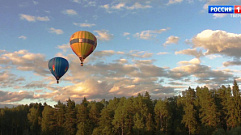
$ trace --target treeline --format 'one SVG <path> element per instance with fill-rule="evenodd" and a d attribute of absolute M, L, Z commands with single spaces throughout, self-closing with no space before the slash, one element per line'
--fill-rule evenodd
<path fill-rule="evenodd" d="M 139 94 L 135 97 L 130 97 L 114 98 L 108 101 L 103 100 L 99 102 L 93 101 L 88 101 L 85 97 L 80 104 L 76 104 L 73 100 L 69 99 L 66 104 L 59 101 L 54 107 L 52 107 L 46 104 L 36 103 L 32 103 L 28 105 L 22 105 L 11 108 L 0 108 L 0 134 L 3 135 L 186 135 L 191 134 L 210 135 L 241 134 L 241 128 L 239 127 L 241 123 L 241 101 L 239 88 L 236 81 L 234 81 L 232 88 L 223 86 L 219 88 L 210 90 L 208 87 L 198 87 L 195 89 L 190 88 L 182 93 L 182 96 L 177 96 L 164 99 L 152 100 L 148 92 L 143 95 Z"/>

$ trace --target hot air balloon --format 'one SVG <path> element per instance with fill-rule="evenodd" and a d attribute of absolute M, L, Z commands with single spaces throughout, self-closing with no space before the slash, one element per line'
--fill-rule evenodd
<path fill-rule="evenodd" d="M 75 32 L 71 37 L 70 40 L 70 45 L 73 51 L 79 58 L 81 62 L 81 66 L 83 66 L 83 63 L 86 57 L 88 57 L 95 49 L 97 45 L 97 40 L 95 36 L 91 33 L 87 31 L 79 31 Z"/>
<path fill-rule="evenodd" d="M 57 81 L 57 83 L 59 83 L 59 79 L 68 71 L 69 65 L 68 61 L 65 59 L 61 57 L 56 57 L 52 58 L 50 61 L 49 59 L 48 65 L 49 69 L 56 79 Z"/>

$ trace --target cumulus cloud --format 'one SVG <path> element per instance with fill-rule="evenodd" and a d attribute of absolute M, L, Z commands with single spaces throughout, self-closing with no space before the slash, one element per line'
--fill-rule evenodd
<path fill-rule="evenodd" d="M 169 44 L 177 44 L 179 40 L 179 37 L 175 36 L 171 36 L 167 38 L 167 41 L 162 45 L 167 46 Z"/>
<path fill-rule="evenodd" d="M 145 9 L 152 8 L 151 4 L 150 6 L 149 3 L 143 3 L 137 2 L 133 3 L 128 1 L 124 2 L 110 4 L 106 4 L 101 6 L 101 8 L 104 8 L 108 13 L 112 13 L 113 11 L 124 10 L 124 9 L 126 10 L 130 10 Z"/>
<path fill-rule="evenodd" d="M 98 40 L 103 41 L 108 41 L 112 39 L 113 38 L 113 34 L 110 34 L 108 30 L 95 30 L 95 32 L 99 35 L 96 36 Z"/>
<path fill-rule="evenodd" d="M 77 15 L 77 12 L 75 10 L 71 9 L 69 9 L 62 11 L 63 14 L 72 15 L 70 16 L 74 15 Z"/>
<path fill-rule="evenodd" d="M 1 76 L 0 77 L 0 87 L 3 88 L 13 87 L 17 84 L 23 81 L 24 81 L 26 80 L 22 77 L 19 77 L 13 74 L 8 71 L 4 71 L 3 69 L 3 72 L 0 72 Z"/>
<path fill-rule="evenodd" d="M 17 37 L 20 39 L 26 40 L 27 38 L 27 37 L 22 35 L 22 36 Z"/>
<path fill-rule="evenodd" d="M 37 16 L 33 16 L 24 14 L 20 14 L 20 19 L 25 20 L 30 22 L 43 21 L 49 21 L 50 20 L 47 16 L 43 17 Z"/>
<path fill-rule="evenodd" d="M 208 6 L 211 5 L 231 5 L 240 4 L 238 0 L 208 0 L 204 5 L 203 7 L 204 9 L 208 9 Z"/>
<path fill-rule="evenodd" d="M 141 39 L 148 40 L 152 39 L 157 37 L 157 35 L 162 33 L 163 32 L 167 31 L 169 28 L 165 28 L 167 29 L 152 30 L 148 30 L 142 31 L 138 33 L 134 34 L 134 37 Z"/>
<path fill-rule="evenodd" d="M 0 98 L 0 102 L 7 103 L 20 101 L 24 99 L 32 99 L 34 98 L 34 94 L 33 92 L 23 91 L 19 90 L 21 91 L 16 92 L 2 91 L 0 89 L 0 96 L 1 94 Z"/>
<path fill-rule="evenodd" d="M 58 45 L 57 48 L 62 50 L 64 52 L 68 52 L 66 51 L 71 49 L 71 48 L 69 44 L 65 44 L 61 45 Z"/>
<path fill-rule="evenodd" d="M 199 51 L 195 48 L 191 49 L 187 49 L 179 51 L 176 51 L 175 54 L 184 54 L 194 56 L 197 58 L 201 58 L 199 57 L 203 56 L 202 50 L 199 50 Z"/>
<path fill-rule="evenodd" d="M 147 5 L 143 5 L 137 2 L 133 5 L 128 7 L 125 7 L 130 10 L 139 9 L 143 9 L 150 8 L 153 6 Z"/>
<path fill-rule="evenodd" d="M 3 64 L 10 66 L 12 66 L 16 67 L 16 69 L 23 71 L 32 71 L 37 74 L 43 76 L 44 76 L 48 73 L 49 73 L 46 69 L 47 61 L 45 60 L 45 56 L 41 54 L 37 54 L 31 53 L 26 50 L 18 50 L 20 51 L 10 52 L 6 52 L 0 55 L 0 60 L 1 64 L 0 65 Z"/>
<path fill-rule="evenodd" d="M 189 61 L 181 61 L 177 63 L 181 65 L 194 64 L 200 64 L 200 60 L 197 58 L 195 58 Z"/>
<path fill-rule="evenodd" d="M 63 30 L 59 29 L 56 29 L 52 27 L 50 28 L 49 29 L 50 34 L 51 33 L 55 33 L 55 34 L 59 35 L 64 33 Z"/>
<path fill-rule="evenodd" d="M 205 65 L 195 64 L 190 64 L 190 61 L 186 66 L 186 62 L 184 65 L 171 69 L 169 73 L 170 77 L 176 80 L 180 80 L 180 79 L 188 77 L 193 76 L 197 78 L 196 83 L 201 84 L 224 84 L 232 82 L 233 76 L 231 73 L 227 73 L 221 70 L 215 70 L 211 69 L 211 67 Z M 198 63 L 199 62 L 195 62 L 196 60 L 192 62 Z"/>
<path fill-rule="evenodd" d="M 81 27 L 92 27 L 97 25 L 95 24 L 91 23 L 93 24 L 89 23 L 72 23 L 75 25 Z"/>
<path fill-rule="evenodd" d="M 215 20 L 217 18 L 222 18 L 228 15 L 226 14 L 213 14 Z"/>
<path fill-rule="evenodd" d="M 205 55 L 219 54 L 222 55 L 240 58 L 241 56 L 240 52 L 241 50 L 240 41 L 241 43 L 241 34 L 230 33 L 225 31 L 219 30 L 205 30 L 195 36 L 192 40 L 194 47 L 198 47 L 202 48 L 206 50 Z"/>
<path fill-rule="evenodd" d="M 92 6 L 93 7 L 97 5 L 96 1 L 80 0 L 73 0 L 73 2 L 84 5 L 85 7 L 89 7 Z"/>
<path fill-rule="evenodd" d="M 237 66 L 241 65 L 241 61 L 240 60 L 237 60 L 233 61 L 228 61 L 223 63 L 223 66 L 227 67 L 228 66 Z"/>
<path fill-rule="evenodd" d="M 167 52 L 161 52 L 157 53 L 157 55 L 164 55 L 169 53 Z"/>
<path fill-rule="evenodd" d="M 170 1 L 166 4 L 168 5 L 173 4 L 180 3 L 184 0 L 168 0 Z"/>
<path fill-rule="evenodd" d="M 148 58 L 152 57 L 153 53 L 151 53 L 143 51 L 132 50 L 130 51 L 129 52 L 127 55 L 128 56 L 140 58 Z"/>

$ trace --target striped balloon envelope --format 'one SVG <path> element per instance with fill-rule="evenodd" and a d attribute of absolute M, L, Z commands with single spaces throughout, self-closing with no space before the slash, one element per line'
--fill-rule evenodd
<path fill-rule="evenodd" d="M 59 83 L 59 79 L 68 71 L 69 65 L 68 61 L 65 59 L 61 57 L 55 57 L 51 59 L 50 59 L 48 63 L 48 66 L 51 73 L 53 74 L 57 81 L 57 83 Z"/>
<path fill-rule="evenodd" d="M 76 32 L 71 36 L 70 41 L 70 45 L 73 51 L 79 58 L 81 62 L 81 66 L 83 66 L 83 63 L 85 59 L 86 58 L 94 51 L 97 45 L 97 39 L 91 32 L 85 31 L 78 31 Z"/>

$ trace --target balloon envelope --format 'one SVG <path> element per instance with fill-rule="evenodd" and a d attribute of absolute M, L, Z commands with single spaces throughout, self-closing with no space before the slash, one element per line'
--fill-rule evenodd
<path fill-rule="evenodd" d="M 95 49 L 97 45 L 97 40 L 95 36 L 91 33 L 87 31 L 78 31 L 76 32 L 71 36 L 70 41 L 70 45 L 73 51 L 79 58 L 81 62 L 81 66 L 83 66 L 84 59 L 90 55 Z"/>
<path fill-rule="evenodd" d="M 68 61 L 65 59 L 61 57 L 54 57 L 56 58 L 51 58 L 53 59 L 49 60 L 48 65 L 49 69 L 56 79 L 58 84 L 59 81 L 58 80 L 68 71 L 69 65 Z"/>

